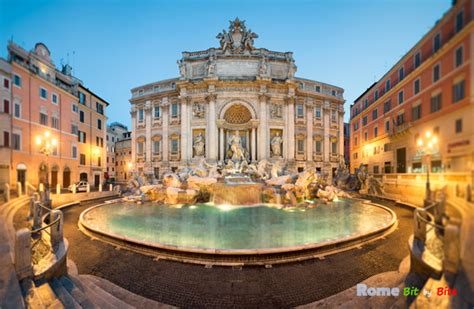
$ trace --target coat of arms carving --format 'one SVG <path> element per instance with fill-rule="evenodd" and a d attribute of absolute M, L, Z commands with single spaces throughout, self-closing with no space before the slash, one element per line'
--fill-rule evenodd
<path fill-rule="evenodd" d="M 250 51 L 254 49 L 254 39 L 258 38 L 258 35 L 251 30 L 246 28 L 245 21 L 242 21 L 237 18 L 233 21 L 230 21 L 228 32 L 224 30 L 215 37 L 220 40 L 220 48 L 226 53 L 242 53 L 245 51 Z"/>

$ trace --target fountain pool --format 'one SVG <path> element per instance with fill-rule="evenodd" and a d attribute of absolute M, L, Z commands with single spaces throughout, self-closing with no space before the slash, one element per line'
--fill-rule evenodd
<path fill-rule="evenodd" d="M 396 216 L 391 210 L 382 206 L 355 199 L 342 199 L 337 202 L 317 205 L 313 208 L 284 208 L 261 205 L 254 206 L 212 205 L 208 204 L 167 206 L 150 203 L 139 205 L 124 202 L 100 205 L 87 209 L 81 214 L 80 226 L 88 232 L 97 233 L 114 239 L 144 246 L 175 251 L 219 255 L 252 255 L 281 253 L 318 248 L 356 240 L 381 233 L 389 229 L 396 222 Z"/>

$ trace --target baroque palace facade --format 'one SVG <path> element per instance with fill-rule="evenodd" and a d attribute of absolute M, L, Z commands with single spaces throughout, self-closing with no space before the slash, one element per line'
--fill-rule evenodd
<path fill-rule="evenodd" d="M 135 170 L 151 178 L 159 178 L 163 173 L 175 170 L 179 167 L 197 164 L 203 157 L 208 162 L 224 162 L 236 155 L 230 147 L 234 144 L 240 144 L 239 149 L 243 149 L 242 157 L 249 162 L 256 162 L 264 159 L 270 162 L 283 161 L 291 171 L 301 171 L 307 167 L 315 167 L 318 171 L 332 175 L 344 153 L 343 144 L 343 107 L 344 101 L 342 88 L 311 80 L 295 77 L 296 67 L 291 52 L 277 52 L 252 46 L 258 36 L 245 26 L 245 22 L 237 19 L 231 22 L 228 31 L 224 30 L 216 36 L 220 41 L 220 47 L 196 52 L 183 52 L 182 59 L 178 61 L 180 77 L 149 84 L 132 89 L 131 107 L 132 123 L 132 160 Z"/>
<path fill-rule="evenodd" d="M 455 1 L 451 8 L 419 42 L 380 79 L 359 96 L 351 107 L 351 172 L 361 164 L 366 164 L 370 172 L 375 174 L 392 173 L 414 173 L 425 172 L 428 165 L 431 172 L 474 172 L 474 82 L 473 78 L 474 64 L 472 56 L 474 48 L 473 0 Z M 423 141 L 428 137 L 437 141 L 432 145 Z"/>

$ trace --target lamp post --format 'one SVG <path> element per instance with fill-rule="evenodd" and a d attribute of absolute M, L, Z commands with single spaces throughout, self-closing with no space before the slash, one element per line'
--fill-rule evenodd
<path fill-rule="evenodd" d="M 50 201 L 49 172 L 49 156 L 58 143 L 56 139 L 52 137 L 49 131 L 45 131 L 42 135 L 38 135 L 36 138 L 36 143 L 40 148 L 40 152 L 45 155 L 46 155 L 46 166 L 47 170 L 46 174 L 44 203 L 49 207 L 52 205 L 50 205 Z"/>
<path fill-rule="evenodd" d="M 434 151 L 435 147 L 438 143 L 438 137 L 430 132 L 432 131 L 426 131 L 417 141 L 417 146 L 422 156 L 425 155 L 427 160 L 426 168 L 427 168 L 426 190 L 425 197 L 425 203 L 430 200 L 430 187 L 429 176 L 431 165 L 431 156 Z"/>

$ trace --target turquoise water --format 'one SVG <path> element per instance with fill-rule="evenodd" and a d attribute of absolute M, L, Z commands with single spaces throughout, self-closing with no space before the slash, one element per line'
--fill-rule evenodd
<path fill-rule="evenodd" d="M 388 226 L 391 222 L 392 216 L 387 210 L 348 199 L 344 199 L 337 202 L 319 205 L 311 209 L 300 209 L 296 208 L 282 209 L 267 206 L 241 207 L 229 206 L 197 205 L 176 207 L 147 203 L 140 205 L 129 203 L 111 204 L 93 209 L 84 214 L 84 220 L 87 226 L 100 231 L 130 238 L 138 241 L 201 249 L 249 249 L 282 248 L 337 240 L 370 232 L 377 228 Z"/>

